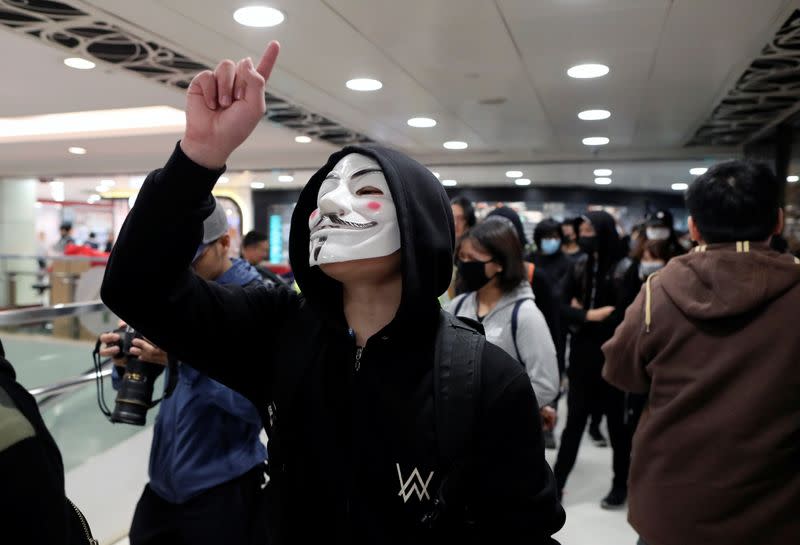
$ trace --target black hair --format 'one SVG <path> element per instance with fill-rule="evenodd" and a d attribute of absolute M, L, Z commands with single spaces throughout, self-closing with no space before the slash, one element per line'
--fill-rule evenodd
<path fill-rule="evenodd" d="M 498 274 L 500 288 L 506 293 L 514 290 L 528 276 L 523 259 L 523 248 L 513 223 L 506 218 L 499 216 L 494 216 L 488 218 L 469 231 L 459 243 L 459 247 L 465 240 L 470 239 L 492 256 L 494 260 L 503 267 L 503 271 Z"/>
<path fill-rule="evenodd" d="M 511 208 L 506 206 L 499 206 L 487 215 L 487 219 L 491 217 L 502 217 L 508 219 L 513 224 L 518 236 L 524 252 L 525 248 L 528 244 L 528 240 L 519 214 Z"/>
<path fill-rule="evenodd" d="M 562 241 L 563 235 L 561 229 L 561 223 L 552 218 L 547 218 L 538 223 L 533 234 L 535 245 L 536 243 L 537 248 L 541 248 L 541 241 L 545 238 L 557 238 Z"/>
<path fill-rule="evenodd" d="M 745 160 L 737 160 L 716 164 L 692 183 L 686 194 L 686 204 L 696 226 L 706 243 L 714 243 L 745 241 L 763 241 L 768 239 L 773 232 L 778 221 L 778 212 L 782 204 L 783 184 L 765 163 Z"/>
<path fill-rule="evenodd" d="M 463 211 L 465 220 L 468 228 L 474 227 L 477 222 L 476 216 L 473 204 L 469 199 L 463 196 L 458 196 L 451 199 L 450 204 L 453 205 L 457 205 L 461 207 Z"/>
<path fill-rule="evenodd" d="M 64 230 L 68 231 L 72 230 L 73 226 L 72 223 L 68 222 L 63 222 L 60 226 L 60 230 Z"/>
<path fill-rule="evenodd" d="M 247 248 L 268 240 L 267 235 L 261 232 L 257 231 L 250 231 L 244 236 L 242 244 L 242 248 Z"/>

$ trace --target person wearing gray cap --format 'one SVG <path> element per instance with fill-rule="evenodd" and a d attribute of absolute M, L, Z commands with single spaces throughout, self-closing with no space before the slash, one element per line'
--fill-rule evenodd
<path fill-rule="evenodd" d="M 262 422 L 254 405 L 243 396 L 181 362 L 178 366 L 178 379 L 174 391 L 162 401 L 154 428 L 149 471 L 150 480 L 137 505 L 129 537 L 131 545 L 152 545 L 165 542 L 194 544 L 215 543 L 262 543 L 266 532 L 262 502 L 266 500 L 261 489 L 267 453 L 259 438 Z M 198 276 L 222 285 L 246 286 L 262 282 L 260 274 L 245 259 L 229 259 L 230 238 L 225 210 L 216 200 L 214 210 L 203 223 L 203 237 L 192 262 L 192 267 Z M 148 362 L 166 364 L 168 355 L 144 339 L 136 339 L 131 353 Z M 100 355 L 114 358 L 120 350 L 114 344 L 119 338 L 117 333 L 106 333 L 100 337 L 105 346 Z M 114 380 L 115 388 L 121 374 L 118 366 L 124 366 L 125 359 L 115 359 Z"/>

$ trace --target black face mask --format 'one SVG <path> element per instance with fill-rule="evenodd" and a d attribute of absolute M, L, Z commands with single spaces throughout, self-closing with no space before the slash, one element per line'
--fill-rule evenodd
<path fill-rule="evenodd" d="M 596 236 L 582 236 L 578 238 L 578 243 L 581 250 L 588 254 L 592 254 L 598 251 L 598 242 Z"/>
<path fill-rule="evenodd" d="M 470 292 L 477 291 L 487 284 L 491 279 L 485 275 L 485 264 L 492 261 L 483 262 L 477 261 L 472 261 L 466 262 L 459 260 L 457 264 L 458 270 L 466 289 Z"/>

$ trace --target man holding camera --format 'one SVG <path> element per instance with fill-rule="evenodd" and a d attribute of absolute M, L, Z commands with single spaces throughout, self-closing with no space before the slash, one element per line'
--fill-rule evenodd
<path fill-rule="evenodd" d="M 267 453 L 259 438 L 262 422 L 254 405 L 242 396 L 184 364 L 178 364 L 176 385 L 173 392 L 164 398 L 155 425 L 149 468 L 150 479 L 137 506 L 130 532 L 131 545 L 227 543 L 263 543 L 257 529 L 262 527 L 264 513 L 260 511 L 264 463 Z M 259 273 L 243 259 L 228 259 L 230 240 L 225 212 L 217 201 L 213 213 L 203 222 L 203 237 L 191 266 L 199 276 L 222 285 L 246 286 L 262 282 Z M 166 353 L 143 338 L 134 338 L 129 349 L 130 356 L 151 364 L 166 365 L 169 359 Z M 118 389 L 121 378 L 119 372 L 126 360 L 119 358 L 119 333 L 106 333 L 100 337 L 105 346 L 100 355 L 115 357 L 114 387 Z"/>

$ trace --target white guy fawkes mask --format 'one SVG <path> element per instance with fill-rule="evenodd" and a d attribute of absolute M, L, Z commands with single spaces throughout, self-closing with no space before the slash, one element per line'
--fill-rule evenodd
<path fill-rule="evenodd" d="M 334 167 L 320 186 L 317 199 L 318 208 L 312 212 L 309 218 L 310 239 L 309 266 L 387 256 L 400 249 L 400 234 L 396 210 L 386 179 L 378 163 L 365 155 L 351 153 L 342 158 Z"/>

